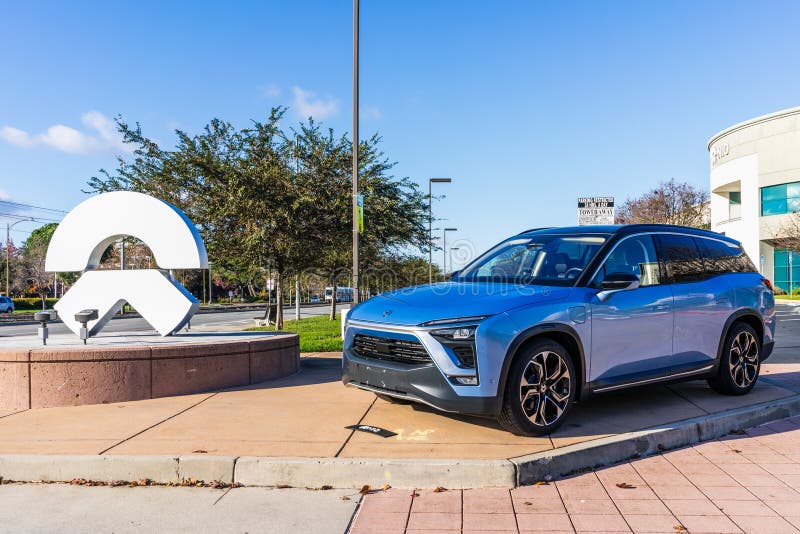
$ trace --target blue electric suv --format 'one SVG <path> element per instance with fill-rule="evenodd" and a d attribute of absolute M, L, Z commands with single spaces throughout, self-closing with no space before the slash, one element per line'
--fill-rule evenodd
<path fill-rule="evenodd" d="M 776 321 L 771 283 L 758 273 L 738 242 L 713 232 L 671 225 L 626 225 L 539 229 L 527 231 L 501 242 L 445 282 L 408 288 L 379 295 L 354 307 L 346 317 L 343 356 L 343 382 L 395 402 L 417 401 L 445 411 L 495 417 L 504 428 L 519 435 L 539 435 L 551 432 L 563 422 L 573 403 L 596 393 L 667 381 L 705 379 L 717 392 L 739 396 L 751 391 L 758 377 L 760 365 L 773 351 Z"/>

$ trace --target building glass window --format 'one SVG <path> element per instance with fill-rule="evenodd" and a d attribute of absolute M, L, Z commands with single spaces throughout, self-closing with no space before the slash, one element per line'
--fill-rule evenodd
<path fill-rule="evenodd" d="M 794 183 L 783 184 L 761 188 L 761 216 L 785 214 L 800 211 L 800 182 L 792 182 Z"/>
<path fill-rule="evenodd" d="M 784 250 L 774 249 L 774 270 L 773 283 L 776 289 L 780 289 L 783 293 L 789 293 L 800 286 L 800 253 L 793 252 L 791 275 L 791 279 L 789 275 L 789 250 Z"/>
<path fill-rule="evenodd" d="M 741 218 L 741 192 L 737 191 L 733 191 L 729 193 L 729 219 L 736 219 Z"/>

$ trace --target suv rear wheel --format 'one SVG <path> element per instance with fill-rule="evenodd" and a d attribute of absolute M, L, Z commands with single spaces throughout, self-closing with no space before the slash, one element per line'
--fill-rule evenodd
<path fill-rule="evenodd" d="M 742 395 L 748 393 L 754 386 L 759 376 L 761 347 L 756 331 L 750 325 L 743 323 L 734 323 L 727 334 L 724 345 L 717 375 L 712 378 L 708 379 L 708 384 L 717 392 L 730 395 Z"/>
<path fill-rule="evenodd" d="M 549 434 L 560 426 L 568 414 L 576 394 L 576 380 L 574 366 L 568 351 L 560 344 L 550 339 L 542 339 L 527 347 L 517 354 L 511 364 L 505 390 L 503 405 L 497 420 L 503 428 L 517 435 L 534 436 Z"/>

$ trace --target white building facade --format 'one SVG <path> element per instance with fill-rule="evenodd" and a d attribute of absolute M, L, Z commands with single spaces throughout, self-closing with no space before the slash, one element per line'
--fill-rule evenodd
<path fill-rule="evenodd" d="M 710 159 L 710 191 L 711 229 L 741 241 L 746 252 L 764 275 L 777 287 L 787 292 L 794 288 L 800 288 L 800 253 L 793 254 L 781 247 L 776 238 L 783 236 L 794 219 L 800 221 L 800 132 L 800 106 L 752 119 L 730 127 L 713 136 L 708 144 Z"/>

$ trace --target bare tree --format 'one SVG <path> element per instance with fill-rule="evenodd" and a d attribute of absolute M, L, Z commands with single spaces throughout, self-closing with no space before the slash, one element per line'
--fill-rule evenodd
<path fill-rule="evenodd" d="M 782 218 L 780 224 L 775 230 L 772 244 L 775 248 L 796 251 L 800 250 L 800 212 L 793 212 Z"/>
<path fill-rule="evenodd" d="M 678 182 L 673 178 L 668 181 L 661 182 L 658 186 L 640 197 L 626 200 L 617 213 L 617 222 L 621 224 L 646 223 L 672 224 L 702 228 L 709 228 L 708 209 L 709 193 L 688 183 Z"/>

